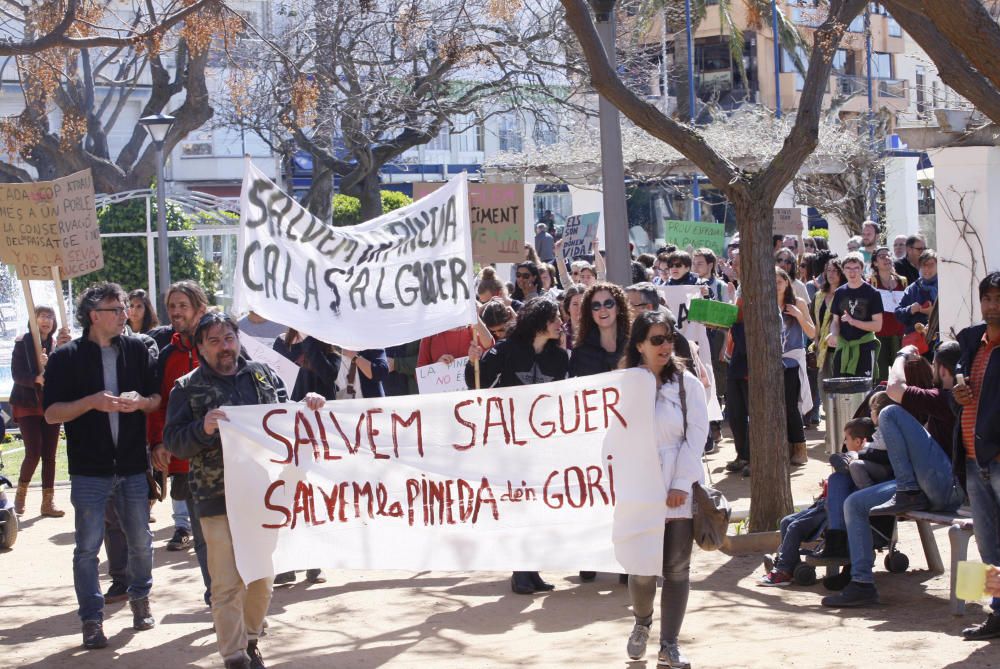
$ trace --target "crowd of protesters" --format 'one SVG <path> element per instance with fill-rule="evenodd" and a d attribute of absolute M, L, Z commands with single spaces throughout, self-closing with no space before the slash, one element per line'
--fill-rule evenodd
<path fill-rule="evenodd" d="M 725 469 L 735 476 L 751 476 L 747 335 L 740 310 L 732 327 L 708 329 L 712 366 L 702 364 L 696 344 L 686 339 L 660 292 L 664 286 L 696 286 L 701 298 L 742 306 L 738 237 L 720 255 L 707 248 L 679 249 L 670 245 L 633 259 L 631 286 L 609 284 L 597 242 L 588 257 L 568 258 L 544 219 L 507 282 L 489 265 L 477 275 L 478 322 L 383 350 L 345 350 L 251 313 L 239 322 L 211 307 L 203 288 L 187 280 L 173 284 L 165 297 L 168 324 L 161 325 L 146 291 L 125 292 L 115 284 L 94 285 L 81 294 L 75 314 L 83 335 L 73 340 L 48 306 L 34 309 L 41 351 L 29 336 L 17 340 L 11 363 L 16 388 L 10 400 L 27 448 L 15 499 L 17 513 L 24 513 L 30 480 L 42 462 L 42 516 L 62 516 L 53 501 L 54 461 L 60 425 L 65 427 L 75 522 L 73 577 L 86 649 L 107 646 L 102 624 L 104 603 L 128 599 L 137 631 L 156 625 L 150 604 L 153 556 L 150 510 L 169 481 L 174 531 L 166 550 L 195 550 L 225 667 L 264 667 L 259 646 L 273 586 L 295 581 L 294 571 L 246 584 L 239 579 L 227 516 L 219 429 L 224 405 L 301 401 L 316 410 L 329 400 L 414 394 L 418 367 L 468 358 L 466 383 L 490 388 L 536 384 L 639 366 L 656 378 L 656 441 L 665 489 L 659 666 L 690 667 L 677 642 L 688 597 L 692 538 L 691 484 L 703 478 L 702 456 L 719 448 L 723 425 L 709 419 L 709 388 L 715 387 L 736 449 Z M 978 286 L 984 323 L 964 329 L 954 342 L 940 342 L 937 325 L 937 255 L 918 234 L 881 247 L 878 226 L 868 221 L 844 255 L 833 252 L 822 237 L 775 238 L 776 319 L 780 325 L 789 463 L 798 466 L 808 462 L 805 431 L 821 424 L 823 379 L 868 376 L 887 387 L 871 400 L 871 416 L 851 421 L 820 504 L 782 522 L 783 546 L 760 584 L 788 585 L 805 535 L 827 526 L 821 557 L 850 561 L 850 581 L 843 591 L 824 600 L 825 606 L 859 606 L 879 601 L 873 578 L 870 516 L 919 509 L 953 510 L 969 497 L 983 561 L 1000 565 L 1000 413 L 983 409 L 1000 406 L 1000 360 L 993 353 L 1000 338 L 1000 273 L 993 272 Z M 630 576 L 627 584 L 636 619 L 626 647 L 631 659 L 643 658 L 652 623 L 657 578 Z M 248 359 L 239 338 L 255 337 L 295 363 L 301 370 L 291 390 L 268 366 Z M 1000 576 L 989 573 L 997 597 L 988 620 L 965 631 L 967 639 L 1000 637 Z M 529 595 L 554 589 L 538 572 L 516 571 L 509 581 L 513 593 Z M 104 593 L 99 585 L 98 550 L 105 543 L 112 585 Z M 318 568 L 305 574 L 312 584 L 325 580 Z"/>

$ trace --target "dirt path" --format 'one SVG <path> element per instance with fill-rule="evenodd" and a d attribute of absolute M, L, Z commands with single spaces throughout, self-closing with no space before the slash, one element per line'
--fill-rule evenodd
<path fill-rule="evenodd" d="M 548 596 L 513 596 L 506 573 L 330 572 L 327 584 L 310 587 L 302 583 L 276 589 L 269 616 L 270 630 L 260 645 L 269 666 L 292 669 L 398 667 L 655 667 L 655 633 L 645 661 L 629 662 L 623 649 L 632 624 L 625 590 L 614 575 L 601 574 L 595 583 L 581 584 L 575 574 L 545 573 L 558 588 Z M 876 577 L 884 605 L 842 613 L 820 607 L 823 587 L 759 588 L 755 584 L 761 573 L 759 555 L 735 557 L 695 550 L 693 588 L 681 641 L 695 668 L 769 667 L 964 667 L 1000 667 L 1000 646 L 988 642 L 966 643 L 957 636 L 962 627 L 984 616 L 975 603 L 964 618 L 951 617 L 948 610 L 948 577 L 929 575 L 914 526 L 902 524 L 901 547 L 910 557 L 911 571 L 892 576 L 877 562 Z M 0 666 L 22 669 L 103 668 L 165 669 L 220 666 L 208 610 L 201 605 L 201 583 L 193 553 L 169 553 L 162 547 L 171 534 L 169 507 L 156 508 L 153 607 L 159 625 L 149 632 L 133 632 L 127 603 L 106 608 L 107 650 L 82 651 L 71 575 L 72 513 L 61 519 L 37 518 L 38 492 L 34 490 L 16 548 L 0 556 L 0 647 Z M 827 468 L 819 446 L 812 448 L 813 462 L 793 477 L 797 500 L 808 496 Z M 721 484 L 733 498 L 747 494 L 746 482 L 728 478 Z M 733 447 L 710 459 L 713 470 L 719 470 Z M 935 532 L 946 563 L 948 554 L 946 531 Z M 57 503 L 70 509 L 68 487 L 58 490 Z"/>

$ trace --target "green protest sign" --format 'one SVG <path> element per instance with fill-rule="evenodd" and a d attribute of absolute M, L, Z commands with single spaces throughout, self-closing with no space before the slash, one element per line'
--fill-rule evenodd
<path fill-rule="evenodd" d="M 681 250 L 686 250 L 689 245 L 695 249 L 702 247 L 708 248 L 720 256 L 724 251 L 725 227 L 722 223 L 688 221 L 666 220 L 666 242 L 675 245 Z"/>

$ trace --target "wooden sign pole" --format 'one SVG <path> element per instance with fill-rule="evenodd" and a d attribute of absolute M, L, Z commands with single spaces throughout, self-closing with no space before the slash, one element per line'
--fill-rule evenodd
<path fill-rule="evenodd" d="M 37 322 L 35 315 L 35 308 L 29 280 L 24 279 L 20 279 L 28 313 L 29 329 L 35 345 L 37 370 L 40 375 L 43 371 L 43 368 L 41 356 L 43 352 L 41 345 L 40 335 Z"/>
<path fill-rule="evenodd" d="M 69 316 L 66 301 L 62 289 L 62 285 L 60 273 L 60 268 L 57 266 L 52 266 L 52 273 L 61 321 L 61 326 L 69 329 Z"/>

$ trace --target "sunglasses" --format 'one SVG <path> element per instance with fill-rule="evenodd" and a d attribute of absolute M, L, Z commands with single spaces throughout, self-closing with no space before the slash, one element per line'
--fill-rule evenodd
<path fill-rule="evenodd" d="M 668 267 L 672 269 L 673 268 L 684 268 L 685 266 L 683 263 L 679 262 L 669 263 Z"/>
<path fill-rule="evenodd" d="M 655 346 L 660 346 L 668 342 L 673 343 L 673 335 L 654 335 L 648 338 L 649 343 Z"/>
<path fill-rule="evenodd" d="M 608 298 L 602 302 L 600 301 L 595 301 L 591 302 L 591 308 L 593 312 L 599 311 L 602 307 L 609 310 L 615 308 L 617 302 L 612 298 Z"/>

